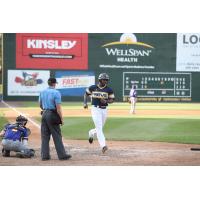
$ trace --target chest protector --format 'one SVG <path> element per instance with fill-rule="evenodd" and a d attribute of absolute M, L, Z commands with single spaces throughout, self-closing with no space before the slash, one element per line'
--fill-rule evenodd
<path fill-rule="evenodd" d="M 26 130 L 26 128 L 18 126 L 19 125 L 13 124 L 8 124 L 7 126 L 6 124 L 5 130 L 4 139 L 7 139 L 15 141 L 21 141 L 25 134 Z"/>

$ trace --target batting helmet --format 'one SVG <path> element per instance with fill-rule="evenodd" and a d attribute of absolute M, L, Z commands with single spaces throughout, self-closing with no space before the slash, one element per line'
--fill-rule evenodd
<path fill-rule="evenodd" d="M 26 124 L 28 121 L 28 119 L 21 115 L 16 118 L 16 122 L 19 124 L 26 125 Z"/>
<path fill-rule="evenodd" d="M 101 73 L 98 78 L 98 80 L 109 80 L 109 78 L 108 74 L 104 73 Z"/>

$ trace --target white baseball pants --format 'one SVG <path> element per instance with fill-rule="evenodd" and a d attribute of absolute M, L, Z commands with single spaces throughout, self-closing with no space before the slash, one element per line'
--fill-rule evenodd
<path fill-rule="evenodd" d="M 135 112 L 136 98 L 134 97 L 130 97 L 131 105 L 130 113 L 135 113 Z"/>
<path fill-rule="evenodd" d="M 94 137 L 96 136 L 98 140 L 100 146 L 102 149 L 105 145 L 106 147 L 105 137 L 103 132 L 103 128 L 106 121 L 107 115 L 107 107 L 106 109 L 102 109 L 97 107 L 92 106 L 91 111 L 92 117 L 95 127 L 95 129 L 91 129 L 89 132 L 89 137 Z"/>

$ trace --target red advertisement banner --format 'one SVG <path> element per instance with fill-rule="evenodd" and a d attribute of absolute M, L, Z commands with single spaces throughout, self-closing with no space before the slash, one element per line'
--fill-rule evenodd
<path fill-rule="evenodd" d="M 45 69 L 75 69 L 88 70 L 88 33 L 58 33 L 54 34 L 54 33 L 45 34 L 39 33 L 41 34 L 33 33 L 21 33 L 16 35 L 16 68 L 20 68 Z"/>

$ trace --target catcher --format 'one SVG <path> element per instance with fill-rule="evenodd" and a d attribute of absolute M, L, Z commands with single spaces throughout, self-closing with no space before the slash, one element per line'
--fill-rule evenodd
<path fill-rule="evenodd" d="M 4 128 L 5 129 L 1 131 L 0 136 L 3 137 L 2 142 L 3 150 L 2 148 L 2 153 L 3 157 L 10 157 L 10 152 L 12 151 L 16 152 L 16 156 L 22 158 L 30 158 L 34 156 L 35 152 L 33 149 L 29 149 L 28 146 L 28 137 L 31 133 L 30 129 L 25 127 L 28 121 L 28 119 L 21 115 L 16 118 L 16 123 L 14 124 L 6 124 Z"/>

